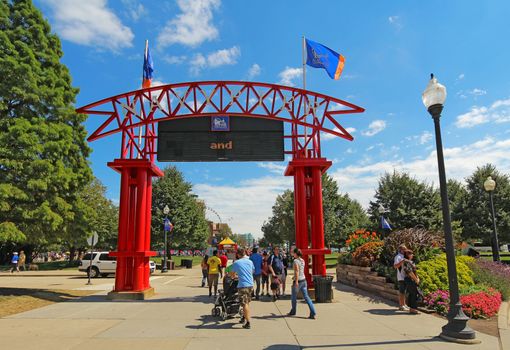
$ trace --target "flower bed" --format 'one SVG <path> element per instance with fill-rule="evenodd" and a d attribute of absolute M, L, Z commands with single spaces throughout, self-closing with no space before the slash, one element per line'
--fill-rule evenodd
<path fill-rule="evenodd" d="M 460 300 L 464 313 L 471 318 L 483 318 L 485 319 L 490 318 L 496 315 L 502 302 L 501 293 L 493 288 L 489 287 L 479 287 L 480 290 L 465 295 L 461 295 Z M 433 310 L 439 314 L 446 315 L 449 309 L 449 292 L 445 290 L 438 290 L 427 295 L 424 301 L 426 307 Z"/>

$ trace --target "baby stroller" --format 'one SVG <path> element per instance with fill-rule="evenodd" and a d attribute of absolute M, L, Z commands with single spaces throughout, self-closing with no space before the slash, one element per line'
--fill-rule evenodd
<path fill-rule="evenodd" d="M 212 316 L 220 317 L 224 320 L 237 316 L 243 317 L 243 311 L 240 305 L 237 290 L 238 279 L 234 279 L 226 275 L 224 283 L 224 290 L 220 290 L 214 306 L 212 310 Z"/>

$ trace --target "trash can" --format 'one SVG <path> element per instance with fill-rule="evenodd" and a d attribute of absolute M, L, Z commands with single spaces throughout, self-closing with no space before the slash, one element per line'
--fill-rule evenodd
<path fill-rule="evenodd" d="M 314 275 L 313 278 L 315 290 L 315 302 L 320 303 L 328 303 L 332 302 L 333 293 L 332 292 L 332 283 L 333 277 L 328 275 L 324 276 L 318 275 Z"/>
<path fill-rule="evenodd" d="M 174 270 L 175 268 L 175 262 L 172 260 L 167 260 L 167 270 Z"/>
<path fill-rule="evenodd" d="M 182 261 L 186 262 L 184 264 L 184 265 L 187 269 L 191 269 L 192 267 L 192 260 L 188 259 Z"/>
<path fill-rule="evenodd" d="M 185 259 L 181 259 L 180 263 L 180 267 L 185 267 L 186 266 L 185 263 L 186 265 L 186 260 Z"/>

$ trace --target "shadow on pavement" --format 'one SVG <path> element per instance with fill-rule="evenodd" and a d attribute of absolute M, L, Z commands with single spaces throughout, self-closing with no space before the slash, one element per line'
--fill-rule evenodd
<path fill-rule="evenodd" d="M 238 322 L 234 322 L 232 321 L 228 322 L 228 320 L 224 321 L 221 320 L 217 317 L 216 317 L 209 315 L 202 315 L 200 319 L 197 319 L 203 323 L 200 325 L 190 325 L 186 326 L 186 328 L 191 329 L 233 329 L 236 324 L 240 326 L 241 326 Z"/>
<path fill-rule="evenodd" d="M 367 298 L 369 303 L 379 304 L 396 305 L 398 304 L 392 301 L 375 295 L 369 292 L 353 287 L 337 282 L 332 284 L 336 290 L 353 294 L 357 296 Z"/>
<path fill-rule="evenodd" d="M 120 303 L 178 303 L 201 303 L 214 305 L 214 299 L 207 296 L 183 297 L 157 298 L 157 296 L 150 299 L 142 300 L 109 300 L 106 295 L 92 295 L 73 300 L 72 302 L 82 303 L 80 302 L 92 302 L 97 303 L 97 302 Z"/>
<path fill-rule="evenodd" d="M 256 319 L 260 319 L 265 320 L 270 319 L 268 320 L 274 319 L 278 319 L 283 318 L 286 316 L 279 314 L 272 313 L 268 315 L 258 316 L 253 316 L 250 318 Z"/>
<path fill-rule="evenodd" d="M 383 341 L 375 342 L 352 343 L 344 344 L 333 344 L 311 345 L 308 346 L 304 345 L 278 344 L 268 346 L 263 348 L 265 350 L 292 350 L 296 349 L 319 348 L 354 348 L 359 347 L 392 345 L 405 344 L 437 343 L 446 343 L 438 337 L 428 338 L 408 340 Z M 388 347 L 389 350 L 392 347 Z"/>
<path fill-rule="evenodd" d="M 398 310 L 396 309 L 369 309 L 367 310 L 363 310 L 363 312 L 366 312 L 375 315 L 388 316 L 392 316 L 400 314 L 409 314 L 409 312 L 406 313 Z"/>

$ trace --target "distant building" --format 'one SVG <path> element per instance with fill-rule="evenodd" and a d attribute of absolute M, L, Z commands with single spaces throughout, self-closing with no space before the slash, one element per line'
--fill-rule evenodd
<path fill-rule="evenodd" d="M 226 223 L 215 223 L 211 221 L 208 221 L 209 227 L 209 231 L 210 235 L 208 241 L 209 245 L 214 245 L 214 243 L 215 239 L 217 244 L 218 243 L 225 237 L 222 236 L 225 236 L 225 232 L 229 232 L 230 228 L 228 224 Z"/>
<path fill-rule="evenodd" d="M 243 234 L 239 234 L 239 236 L 241 239 L 241 240 L 245 242 L 248 247 L 252 247 L 254 245 L 255 241 L 255 239 L 251 233 L 247 233 Z"/>

